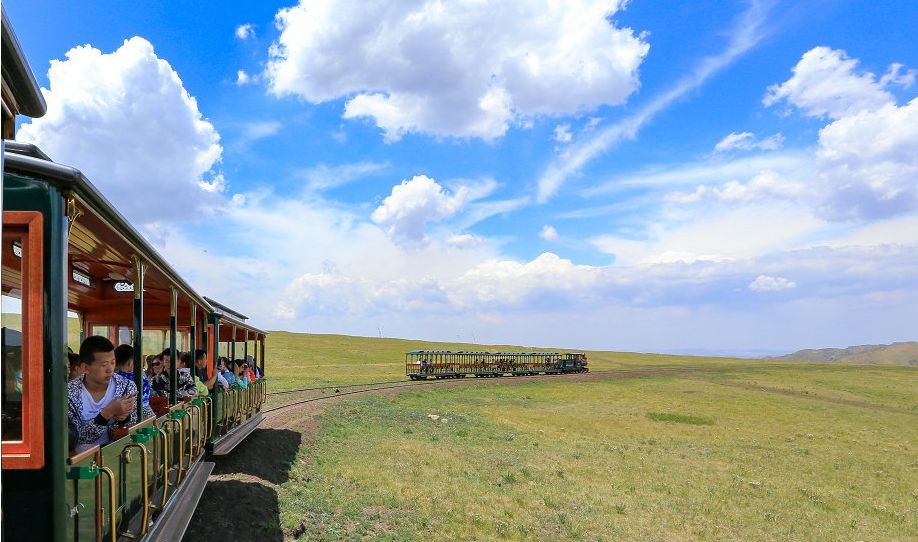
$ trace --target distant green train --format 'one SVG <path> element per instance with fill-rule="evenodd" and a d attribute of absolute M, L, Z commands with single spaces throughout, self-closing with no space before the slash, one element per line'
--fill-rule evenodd
<path fill-rule="evenodd" d="M 544 374 L 560 374 L 588 372 L 588 361 L 586 353 L 576 352 L 570 353 L 548 352 L 493 352 L 421 350 L 406 353 L 406 375 L 413 380 L 459 378 L 467 376 L 482 377 L 521 376 Z"/>
<path fill-rule="evenodd" d="M 246 317 L 195 292 L 77 169 L 54 163 L 39 148 L 13 141 L 16 114 L 39 117 L 46 111 L 44 102 L 4 11 L 2 22 L 3 121 L 2 234 L 2 539 L 12 541 L 56 541 L 179 540 L 187 527 L 214 464 L 205 458 L 228 453 L 258 425 L 267 388 L 264 377 L 253 381 L 246 388 L 213 386 L 214 391 L 188 400 L 178 399 L 174 385 L 168 396 L 149 403 L 156 414 L 145 417 L 141 402 L 136 400 L 139 423 L 113 431 L 111 443 L 71 448 L 68 430 L 68 347 L 79 350 L 74 338 L 68 346 L 68 324 L 78 318 L 80 339 L 97 334 L 134 347 L 133 383 L 141 390 L 142 353 L 167 349 L 175 361 L 180 351 L 206 350 L 208 374 L 213 374 L 216 355 L 248 358 L 263 376 L 266 333 L 246 323 Z M 170 382 L 177 382 L 176 363 L 170 364 Z"/>

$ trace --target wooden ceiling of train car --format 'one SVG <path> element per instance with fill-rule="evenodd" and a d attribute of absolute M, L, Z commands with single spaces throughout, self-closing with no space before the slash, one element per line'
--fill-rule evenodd
<path fill-rule="evenodd" d="M 70 309 L 81 313 L 87 321 L 131 325 L 133 313 L 133 287 L 138 277 L 130 255 L 139 252 L 122 237 L 112 225 L 90 210 L 88 206 L 77 203 L 80 213 L 73 224 L 69 239 L 69 259 L 68 302 Z M 144 326 L 168 326 L 171 314 L 171 289 L 172 283 L 164 273 L 149 261 L 145 254 L 139 253 L 140 257 L 147 262 L 144 277 Z M 191 302 L 188 297 L 179 293 L 177 306 L 178 324 L 182 327 L 190 325 Z M 198 320 L 203 319 L 204 311 L 202 306 L 198 314 Z"/>

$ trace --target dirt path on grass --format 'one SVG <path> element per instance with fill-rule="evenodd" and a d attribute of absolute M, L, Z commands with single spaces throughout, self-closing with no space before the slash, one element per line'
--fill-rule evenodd
<path fill-rule="evenodd" d="M 270 542 L 280 542 L 286 538 L 280 525 L 278 487 L 289 480 L 289 472 L 300 448 L 319 428 L 317 418 L 320 413 L 340 402 L 358 398 L 362 395 L 391 396 L 406 392 L 474 385 L 519 385 L 536 381 L 591 382 L 622 378 L 648 377 L 665 375 L 688 376 L 699 373 L 727 370 L 721 368 L 701 367 L 665 368 L 596 371 L 583 374 L 475 379 L 470 378 L 444 381 L 417 382 L 412 385 L 357 392 L 349 395 L 333 395 L 284 407 L 268 413 L 261 425 L 229 455 L 213 459 L 216 464 L 183 540 L 189 542 L 223 542 L 227 540 Z"/>
<path fill-rule="evenodd" d="M 904 409 L 885 405 L 861 401 L 839 398 L 823 396 L 813 392 L 771 387 L 748 383 L 720 381 L 697 377 L 694 377 L 695 380 L 737 388 L 799 398 L 809 399 L 822 402 L 865 408 L 878 411 L 897 413 L 910 414 L 914 415 L 918 413 Z"/>

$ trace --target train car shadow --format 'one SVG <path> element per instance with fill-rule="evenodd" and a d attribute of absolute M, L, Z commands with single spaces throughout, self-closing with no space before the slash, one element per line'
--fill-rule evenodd
<path fill-rule="evenodd" d="M 182 540 L 190 542 L 222 541 L 229 540 L 271 542 L 281 542 L 284 538 L 280 524 L 278 496 L 274 488 L 255 482 L 245 482 L 237 480 L 217 480 L 208 482 L 198 506 Z"/>
<path fill-rule="evenodd" d="M 215 458 L 215 467 L 183 539 L 190 542 L 224 541 L 229 540 L 269 542 L 282 541 L 284 537 L 280 523 L 278 494 L 272 486 L 288 482 L 290 469 L 295 459 L 302 440 L 301 433 L 285 429 L 256 429 L 228 455 Z"/>
<path fill-rule="evenodd" d="M 275 484 L 285 483 L 289 478 L 289 470 L 294 461 L 302 440 L 301 433 L 286 429 L 256 429 L 227 456 L 222 457 L 217 460 L 213 475 L 226 475 L 239 474 L 253 476 Z"/>

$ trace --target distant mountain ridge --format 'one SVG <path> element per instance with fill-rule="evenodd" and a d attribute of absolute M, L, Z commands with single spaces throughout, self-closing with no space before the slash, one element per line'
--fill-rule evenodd
<path fill-rule="evenodd" d="M 909 365 L 918 366 L 918 342 L 901 342 L 888 345 L 861 345 L 844 348 L 805 349 L 787 355 L 775 357 L 774 359 L 801 361 L 833 362 L 859 364 L 896 365 Z"/>

